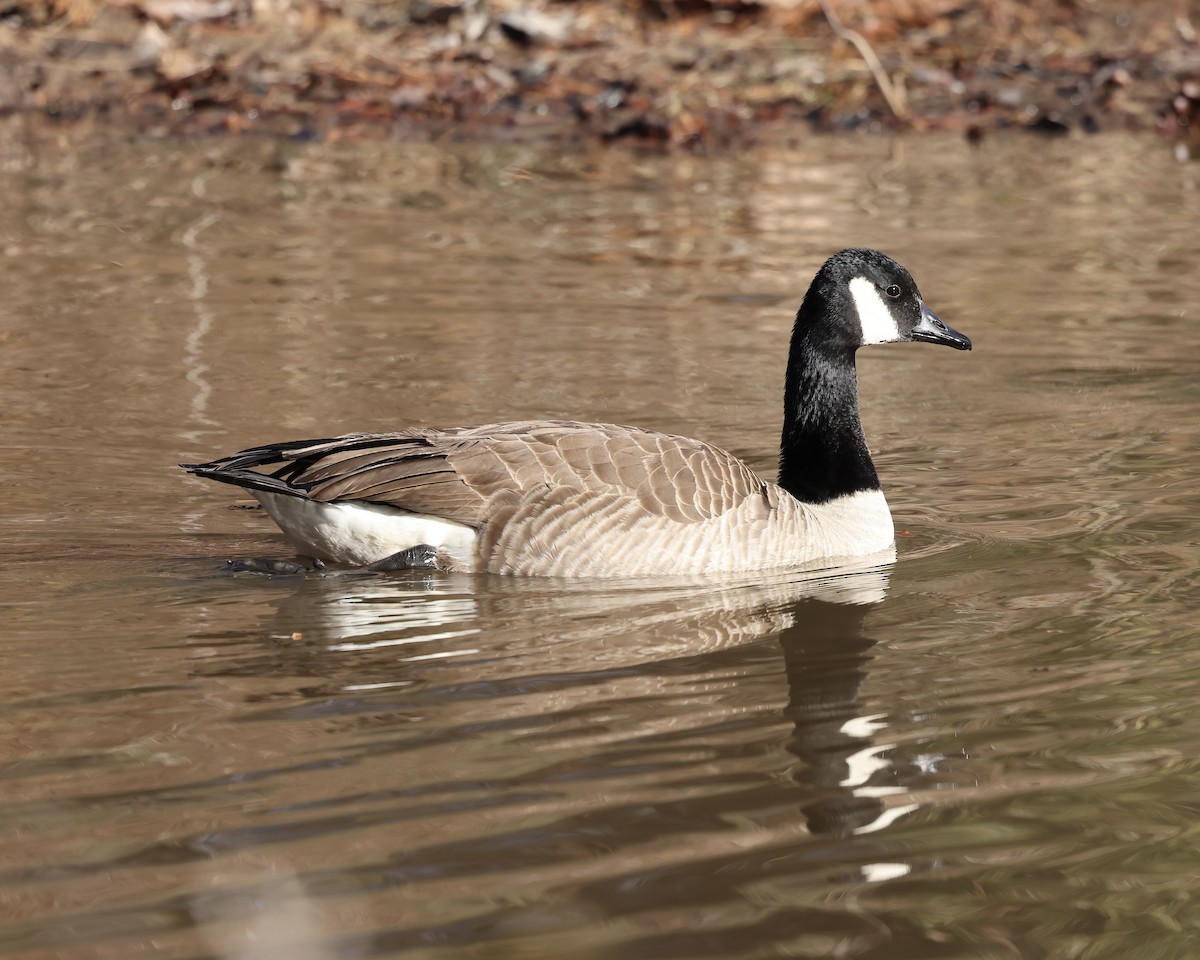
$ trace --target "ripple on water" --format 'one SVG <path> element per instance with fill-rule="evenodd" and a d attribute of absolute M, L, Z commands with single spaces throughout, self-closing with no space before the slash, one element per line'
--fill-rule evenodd
<path fill-rule="evenodd" d="M 996 138 L 975 151 L 954 139 L 913 145 L 857 138 L 723 160 L 542 153 L 522 145 L 466 153 L 428 145 L 74 142 L 65 127 L 48 141 L 25 129 L 29 167 L 0 170 L 15 201 L 0 211 L 9 271 L 0 364 L 6 430 L 0 764 L 0 944 L 13 956 L 297 958 L 545 956 L 626 957 L 1190 957 L 1194 928 L 1197 635 L 1196 354 L 1195 173 L 1133 138 L 1048 144 Z M 173 465 L 281 437 L 550 415 L 639 423 L 706 438 L 772 470 L 787 331 L 811 271 L 833 247 L 860 241 L 902 252 L 933 307 L 977 342 L 970 355 L 899 345 L 861 352 L 859 371 L 867 429 L 900 534 L 896 565 L 693 583 L 576 584 L 480 577 L 230 577 L 223 560 L 282 552 L 279 535 L 254 512 L 227 509 L 238 496 L 185 477 Z"/>

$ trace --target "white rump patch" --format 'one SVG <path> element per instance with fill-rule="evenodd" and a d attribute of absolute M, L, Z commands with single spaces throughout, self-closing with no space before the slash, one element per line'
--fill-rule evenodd
<path fill-rule="evenodd" d="M 301 554 L 353 566 L 364 566 L 414 546 L 426 544 L 442 549 L 465 569 L 473 568 L 476 531 L 472 527 L 442 518 L 416 514 L 362 501 L 321 502 L 294 496 L 251 490 Z"/>
<path fill-rule="evenodd" d="M 879 293 L 875 285 L 866 278 L 856 277 L 850 281 L 849 288 L 857 310 L 862 337 L 862 345 L 895 342 L 903 340 L 892 312 Z"/>

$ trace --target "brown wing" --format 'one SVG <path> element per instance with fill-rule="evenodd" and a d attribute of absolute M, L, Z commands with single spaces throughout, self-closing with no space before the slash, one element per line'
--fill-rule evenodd
<path fill-rule="evenodd" d="M 444 430 L 418 430 L 258 448 L 210 465 L 259 466 L 283 461 L 267 475 L 317 500 L 367 500 L 478 526 L 487 520 L 491 505 L 541 488 L 614 494 L 636 500 L 648 513 L 687 523 L 716 517 L 754 495 L 774 505 L 775 489 L 732 455 L 699 441 L 624 426 L 558 421 L 506 423 Z M 208 469 L 208 475 L 237 482 Z"/>

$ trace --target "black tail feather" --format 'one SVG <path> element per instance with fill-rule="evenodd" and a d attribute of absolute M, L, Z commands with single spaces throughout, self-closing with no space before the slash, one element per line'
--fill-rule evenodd
<path fill-rule="evenodd" d="M 232 465 L 226 459 L 204 464 L 180 464 L 179 466 L 194 475 L 248 489 L 300 497 L 305 497 L 305 491 L 301 488 L 291 486 L 285 481 L 269 474 Z"/>
<path fill-rule="evenodd" d="M 309 485 L 295 483 L 295 478 L 302 475 L 335 448 L 338 453 L 360 448 L 396 446 L 429 445 L 423 437 L 406 434 L 386 435 L 374 434 L 360 434 L 333 438 L 286 441 L 247 449 L 207 463 L 179 465 L 191 474 L 248 489 L 304 498 L 308 496 Z M 377 461 L 360 469 L 379 466 Z"/>
<path fill-rule="evenodd" d="M 330 438 L 281 442 L 248 449 L 207 463 L 195 464 L 179 464 L 182 468 L 197 476 L 253 490 L 303 497 L 307 494 L 304 488 L 290 485 L 287 480 L 294 459 L 288 455 L 290 451 L 332 442 Z M 283 463 L 281 467 L 273 471 L 264 471 L 257 469 Z"/>

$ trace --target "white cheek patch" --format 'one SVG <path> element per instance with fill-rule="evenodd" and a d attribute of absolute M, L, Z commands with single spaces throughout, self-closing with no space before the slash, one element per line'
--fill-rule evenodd
<path fill-rule="evenodd" d="M 902 340 L 895 318 L 873 283 L 865 278 L 858 277 L 850 280 L 849 289 L 857 310 L 862 337 L 862 344 L 872 344 L 894 342 Z"/>

